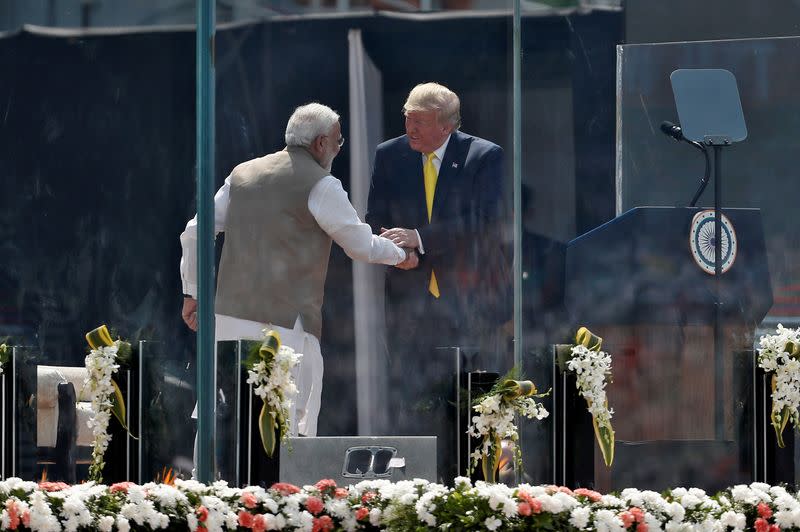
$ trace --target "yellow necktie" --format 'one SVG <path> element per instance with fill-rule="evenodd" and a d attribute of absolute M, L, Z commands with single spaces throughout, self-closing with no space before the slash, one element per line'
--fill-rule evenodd
<path fill-rule="evenodd" d="M 435 153 L 427 153 L 426 160 L 423 169 L 427 211 L 429 222 L 431 221 L 432 211 L 436 185 L 438 177 L 438 173 L 434 164 Z M 429 285 L 429 292 L 437 299 L 440 294 L 434 271 L 432 269 Z"/>

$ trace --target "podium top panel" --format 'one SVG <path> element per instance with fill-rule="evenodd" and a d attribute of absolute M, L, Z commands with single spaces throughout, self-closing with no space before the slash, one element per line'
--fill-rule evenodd
<path fill-rule="evenodd" d="M 748 136 L 736 80 L 731 71 L 720 69 L 680 69 L 672 72 L 670 78 L 683 135 L 687 139 L 699 142 L 722 145 L 743 140 Z"/>

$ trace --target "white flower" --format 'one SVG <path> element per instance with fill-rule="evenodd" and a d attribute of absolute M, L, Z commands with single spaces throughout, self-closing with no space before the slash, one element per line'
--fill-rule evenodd
<path fill-rule="evenodd" d="M 381 525 L 382 514 L 381 510 L 377 508 L 372 508 L 374 509 L 370 510 L 369 517 L 370 524 L 377 527 Z"/>
<path fill-rule="evenodd" d="M 587 527 L 589 523 L 589 519 L 591 514 L 590 508 L 581 506 L 573 509 L 570 514 L 569 523 L 573 526 L 579 529 L 583 529 Z"/>
<path fill-rule="evenodd" d="M 739 530 L 744 530 L 746 523 L 746 515 L 732 511 L 725 511 L 720 517 L 719 521 L 722 526 L 727 527 L 733 528 Z"/>
<path fill-rule="evenodd" d="M 789 418 L 796 429 L 800 424 L 800 365 L 800 361 L 787 351 L 787 343 L 800 344 L 800 329 L 788 329 L 779 324 L 775 334 L 762 336 L 759 341 L 758 358 L 759 366 L 766 372 L 773 372 L 775 376 L 775 388 L 771 395 L 772 401 L 772 414 L 780 417 L 787 409 Z"/>
<path fill-rule="evenodd" d="M 481 445 L 470 454 L 472 467 L 476 467 L 478 462 L 483 456 L 488 456 L 493 452 L 496 439 L 517 441 L 519 437 L 515 417 L 518 414 L 529 419 L 536 419 L 540 420 L 546 418 L 549 414 L 544 405 L 536 401 L 534 397 L 516 397 L 510 400 L 499 393 L 493 393 L 483 397 L 472 409 L 479 414 L 472 417 L 467 433 L 471 436 L 482 439 Z"/>
<path fill-rule="evenodd" d="M 593 351 L 582 345 L 576 345 L 571 349 L 572 357 L 567 363 L 567 368 L 576 374 L 576 387 L 587 402 L 589 412 L 596 420 L 599 425 L 605 425 L 609 423 L 613 415 L 613 409 L 607 408 L 606 383 L 606 375 L 611 375 L 611 356 L 602 351 Z"/>
<path fill-rule="evenodd" d="M 88 375 L 84 382 L 90 398 L 93 415 L 87 422 L 87 426 L 92 429 L 94 438 L 92 454 L 92 464 L 90 468 L 90 478 L 99 479 L 104 464 L 103 457 L 111 438 L 106 432 L 111 418 L 112 398 L 114 394 L 113 375 L 118 369 L 119 365 L 115 363 L 121 340 L 116 340 L 113 345 L 92 349 L 85 359 L 85 365 Z"/>
<path fill-rule="evenodd" d="M 495 517 L 487 517 L 484 522 L 486 528 L 491 531 L 497 530 L 502 524 L 501 520 Z"/>
<path fill-rule="evenodd" d="M 262 399 L 270 412 L 274 414 L 279 424 L 279 430 L 282 440 L 289 437 L 289 417 L 293 402 L 292 398 L 298 391 L 291 372 L 295 366 L 299 364 L 303 355 L 296 352 L 287 346 L 281 345 L 273 358 L 267 361 L 262 360 L 252 365 L 248 370 L 248 376 L 247 383 L 254 386 L 254 393 Z M 269 331 L 265 329 L 265 336 Z"/>

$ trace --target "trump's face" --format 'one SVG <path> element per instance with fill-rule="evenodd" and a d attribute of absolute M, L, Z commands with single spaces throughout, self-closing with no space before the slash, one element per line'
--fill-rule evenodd
<path fill-rule="evenodd" d="M 434 151 L 442 145 L 447 137 L 452 132 L 452 126 L 441 122 L 439 119 L 437 111 L 407 111 L 405 121 L 405 126 L 410 145 L 413 150 L 423 153 L 429 153 Z"/>

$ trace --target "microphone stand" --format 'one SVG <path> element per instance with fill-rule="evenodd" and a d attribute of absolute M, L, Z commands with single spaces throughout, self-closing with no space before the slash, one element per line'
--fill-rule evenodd
<path fill-rule="evenodd" d="M 687 140 L 687 142 L 703 152 L 705 160 L 705 170 L 704 175 L 697 190 L 692 199 L 688 207 L 695 207 L 697 202 L 704 191 L 710 178 L 711 168 L 711 163 L 709 151 L 706 148 L 702 143 Z"/>

